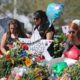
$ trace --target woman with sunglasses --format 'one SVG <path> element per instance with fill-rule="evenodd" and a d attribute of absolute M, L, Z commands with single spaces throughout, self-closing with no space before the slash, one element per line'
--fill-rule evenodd
<path fill-rule="evenodd" d="M 3 35 L 1 43 L 1 52 L 5 55 L 9 54 L 7 53 L 7 49 L 8 50 L 12 47 L 13 43 L 14 42 L 19 38 L 17 37 L 26 38 L 26 34 L 25 33 L 21 27 L 21 25 L 19 21 L 15 19 L 14 19 L 12 20 L 11 20 L 8 27 L 8 31 L 5 33 Z"/>
<path fill-rule="evenodd" d="M 45 12 L 41 10 L 37 10 L 39 11 L 34 12 L 34 20 L 35 26 L 34 30 L 37 29 L 38 29 L 39 32 L 41 37 L 43 38 L 41 39 L 52 39 L 54 34 L 54 26 L 52 24 L 50 28 L 49 26 L 49 21 L 48 20 Z"/>
<path fill-rule="evenodd" d="M 80 26 L 75 23 L 72 22 L 69 26 L 69 29 L 68 34 L 69 32 L 68 36 L 68 40 L 66 41 L 65 48 L 64 52 L 65 52 L 71 49 L 74 45 L 78 47 L 76 48 L 79 48 L 80 50 L 80 34 L 79 36 L 80 30 Z"/>

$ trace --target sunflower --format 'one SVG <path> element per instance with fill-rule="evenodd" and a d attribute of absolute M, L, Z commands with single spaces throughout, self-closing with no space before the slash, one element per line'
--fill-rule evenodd
<path fill-rule="evenodd" d="M 32 60 L 28 58 L 25 60 L 25 63 L 28 68 L 29 67 L 32 65 Z"/>

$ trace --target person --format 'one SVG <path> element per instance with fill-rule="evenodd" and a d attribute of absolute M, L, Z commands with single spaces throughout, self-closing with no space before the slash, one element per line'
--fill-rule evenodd
<path fill-rule="evenodd" d="M 5 33 L 3 35 L 1 42 L 1 52 L 5 55 L 9 54 L 7 52 L 11 47 L 13 43 L 14 42 L 19 38 L 17 37 L 26 38 L 27 37 L 24 31 L 22 30 L 21 25 L 19 21 L 15 19 L 12 19 L 9 24 L 8 29 L 9 30 Z"/>
<path fill-rule="evenodd" d="M 76 19 L 72 21 L 72 24 L 76 24 L 79 30 L 78 32 L 77 37 L 78 35 L 78 39 L 80 39 L 80 29 L 79 29 L 80 25 L 80 20 Z M 65 48 L 66 43 L 64 42 L 65 43 L 60 43 L 60 46 L 64 48 Z M 66 36 L 69 38 L 70 38 L 69 35 L 70 37 L 69 28 L 69 24 L 68 26 L 67 29 L 68 27 L 68 32 Z"/>
<path fill-rule="evenodd" d="M 80 28 L 78 24 L 76 22 L 72 21 L 72 22 L 69 26 L 69 28 L 67 40 L 64 44 L 65 47 L 63 48 L 65 48 L 64 53 L 72 48 L 74 45 L 77 46 L 78 49 L 80 49 L 80 37 L 79 32 L 80 34 Z"/>
<path fill-rule="evenodd" d="M 50 28 L 49 26 L 49 22 L 47 18 L 47 16 L 45 12 L 41 10 L 38 10 L 34 12 L 34 20 L 35 26 L 34 30 L 37 29 L 38 29 L 39 32 L 41 37 L 43 38 L 41 39 L 46 39 L 50 40 L 53 39 L 54 33 L 55 33 L 54 26 L 52 24 Z"/>
<path fill-rule="evenodd" d="M 80 35 L 79 34 L 80 33 L 80 26 L 77 23 L 72 21 L 68 26 L 69 26 L 69 31 L 68 31 L 69 34 L 68 35 L 66 42 L 63 45 L 64 47 L 63 55 L 60 57 L 59 58 L 55 58 L 51 60 L 50 63 L 49 62 L 50 65 L 49 68 L 51 72 L 51 69 L 53 65 L 56 63 L 58 63 L 58 62 L 62 62 L 62 61 L 66 62 L 68 64 L 68 66 L 70 66 L 73 65 L 79 58 L 80 57 L 80 51 L 79 50 L 80 50 Z M 74 50 L 74 49 L 77 49 L 77 50 Z M 75 47 L 74 46 L 75 46 Z M 73 47 L 74 47 L 74 48 Z M 71 51 L 72 50 L 72 51 Z"/>

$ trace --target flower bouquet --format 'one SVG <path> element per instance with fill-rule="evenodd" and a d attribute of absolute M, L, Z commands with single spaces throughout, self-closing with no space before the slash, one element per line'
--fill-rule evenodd
<path fill-rule="evenodd" d="M 9 80 L 41 80 L 45 79 L 43 80 L 48 80 L 49 75 L 48 68 L 45 62 L 45 57 L 41 54 L 33 54 L 27 50 L 30 48 L 26 45 L 28 44 L 22 43 L 20 41 L 16 41 L 14 44 L 14 47 L 10 49 L 7 53 L 8 53 L 7 55 L 1 58 L 0 59 L 0 78 L 3 78 L 4 77 L 8 79 Z"/>
<path fill-rule="evenodd" d="M 64 48 L 60 46 L 60 44 L 65 42 L 67 38 L 65 34 L 64 36 L 63 32 L 61 35 L 55 35 L 54 37 L 54 41 L 53 39 L 54 43 L 54 56 L 55 58 L 60 57 L 61 57 L 63 52 Z"/>
<path fill-rule="evenodd" d="M 59 79 L 61 80 L 80 80 L 80 59 L 79 61 L 65 70 L 61 78 Z M 67 75 L 66 76 L 66 74 L 67 74 Z M 69 79 L 67 79 L 67 78 L 68 78 Z"/>

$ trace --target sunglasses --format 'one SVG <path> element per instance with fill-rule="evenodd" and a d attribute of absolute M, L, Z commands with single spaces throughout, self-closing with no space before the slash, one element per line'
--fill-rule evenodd
<path fill-rule="evenodd" d="M 37 17 L 35 18 L 33 19 L 35 20 L 39 20 L 39 18 Z"/>
<path fill-rule="evenodd" d="M 17 29 L 15 28 L 9 28 L 12 29 Z"/>
<path fill-rule="evenodd" d="M 75 31 L 69 31 L 69 34 L 72 34 L 70 33 L 75 34 Z"/>

